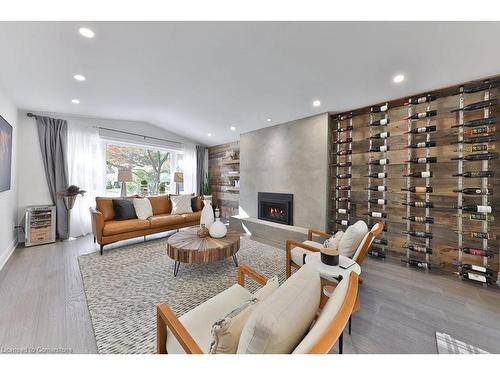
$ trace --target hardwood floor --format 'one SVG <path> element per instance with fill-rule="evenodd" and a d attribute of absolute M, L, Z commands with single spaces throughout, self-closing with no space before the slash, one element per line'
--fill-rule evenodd
<path fill-rule="evenodd" d="M 436 353 L 435 331 L 445 332 L 458 339 L 494 353 L 500 353 L 500 292 L 498 288 L 485 288 L 445 276 L 425 273 L 391 263 L 366 258 L 363 268 L 363 284 L 360 288 L 361 310 L 354 315 L 352 335 L 344 334 L 344 353 Z M 98 246 L 93 244 L 91 235 L 73 241 L 28 248 L 18 247 L 0 273 L 0 351 L 5 348 L 56 348 L 67 349 L 74 353 L 95 353 L 97 349 L 86 301 L 77 259 L 79 255 L 98 250 Z M 142 238 L 122 242 L 115 247 L 126 243 L 142 242 Z M 255 240 L 283 247 L 254 237 Z"/>

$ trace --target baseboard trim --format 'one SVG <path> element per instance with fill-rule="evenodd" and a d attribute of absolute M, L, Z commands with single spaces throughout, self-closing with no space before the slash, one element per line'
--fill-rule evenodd
<path fill-rule="evenodd" d="M 3 257 L 1 258 L 0 259 L 0 270 L 2 270 L 4 266 L 7 262 L 12 254 L 16 248 L 18 244 L 18 240 L 14 240 L 9 247 L 7 251 Z"/>

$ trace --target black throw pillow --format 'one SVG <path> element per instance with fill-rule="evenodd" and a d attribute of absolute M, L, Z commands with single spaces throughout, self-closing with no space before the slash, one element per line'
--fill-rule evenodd
<path fill-rule="evenodd" d="M 198 197 L 196 196 L 192 198 L 191 199 L 191 207 L 193 212 L 196 212 L 200 210 Z"/>
<path fill-rule="evenodd" d="M 113 206 L 115 213 L 115 220 L 122 220 L 135 219 L 137 218 L 134 206 L 132 200 L 126 199 L 112 199 Z"/>

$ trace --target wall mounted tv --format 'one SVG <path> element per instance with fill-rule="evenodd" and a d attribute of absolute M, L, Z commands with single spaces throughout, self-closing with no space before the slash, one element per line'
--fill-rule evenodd
<path fill-rule="evenodd" d="M 11 186 L 11 170 L 12 148 L 12 126 L 0 115 L 0 192 L 10 190 Z"/>

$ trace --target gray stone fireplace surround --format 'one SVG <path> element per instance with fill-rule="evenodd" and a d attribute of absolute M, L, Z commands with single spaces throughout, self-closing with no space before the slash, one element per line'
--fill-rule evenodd
<path fill-rule="evenodd" d="M 328 114 L 322 114 L 314 116 L 250 132 L 241 135 L 240 144 L 240 215 L 247 215 L 252 218 L 258 218 L 257 192 L 293 193 L 293 225 L 305 228 L 313 227 L 326 230 L 327 213 L 328 145 Z"/>

